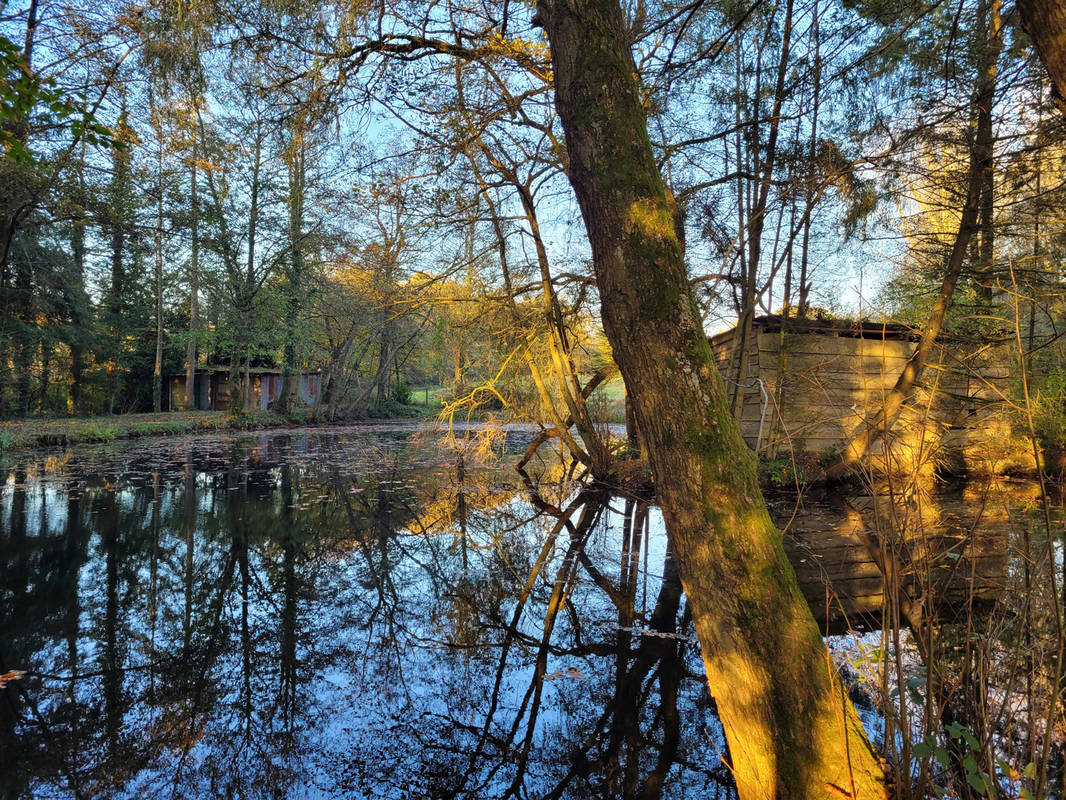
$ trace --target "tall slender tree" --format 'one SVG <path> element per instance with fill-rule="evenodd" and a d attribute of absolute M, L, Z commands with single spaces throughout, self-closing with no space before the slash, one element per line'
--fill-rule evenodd
<path fill-rule="evenodd" d="M 981 0 L 978 17 L 983 24 L 974 34 L 978 41 L 978 69 L 974 81 L 971 119 L 973 130 L 969 152 L 969 162 L 964 199 L 957 230 L 943 270 L 943 277 L 932 309 L 922 329 L 921 338 L 880 408 L 856 428 L 839 458 L 826 472 L 831 479 L 839 478 L 858 465 L 877 441 L 885 437 L 900 415 L 910 391 L 920 379 L 935 344 L 942 331 L 966 262 L 971 240 L 981 229 L 982 210 L 986 208 L 986 241 L 991 248 L 991 214 L 990 199 L 995 140 L 993 121 L 998 63 L 1003 44 L 999 0 Z M 990 251 L 982 257 L 986 282 L 991 258 Z"/>

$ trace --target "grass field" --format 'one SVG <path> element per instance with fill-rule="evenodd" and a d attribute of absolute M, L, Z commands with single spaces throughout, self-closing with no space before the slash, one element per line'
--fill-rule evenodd
<path fill-rule="evenodd" d="M 620 376 L 616 376 L 597 388 L 592 394 L 589 400 L 594 419 L 600 422 L 625 423 L 625 389 L 624 384 Z"/>

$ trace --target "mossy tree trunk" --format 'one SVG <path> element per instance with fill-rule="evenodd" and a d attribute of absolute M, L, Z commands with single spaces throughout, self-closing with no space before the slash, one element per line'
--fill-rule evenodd
<path fill-rule="evenodd" d="M 1033 41 L 1052 81 L 1053 95 L 1060 109 L 1066 114 L 1066 6 L 1059 0 L 1018 0 L 1017 8 L 1023 28 Z"/>
<path fill-rule="evenodd" d="M 622 373 L 649 456 L 667 526 L 702 647 L 707 677 L 727 735 L 740 798 L 883 797 L 884 775 L 828 657 L 823 640 L 800 591 L 758 487 L 754 459 L 731 418 L 724 385 L 714 361 L 686 275 L 682 247 L 675 228 L 675 206 L 665 188 L 651 148 L 624 17 L 616 0 L 540 0 L 537 11 L 551 42 L 557 107 L 566 136 L 571 178 L 589 234 L 605 330 Z"/>

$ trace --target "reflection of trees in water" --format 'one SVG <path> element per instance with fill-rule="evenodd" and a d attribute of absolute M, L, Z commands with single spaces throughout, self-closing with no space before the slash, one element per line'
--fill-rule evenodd
<path fill-rule="evenodd" d="M 830 531 L 854 551 L 845 558 L 824 548 L 820 555 L 807 547 L 804 556 L 821 555 L 829 606 L 838 607 L 833 589 L 848 595 L 836 610 L 852 612 L 851 623 L 858 619 L 857 608 L 867 611 L 881 633 L 865 640 L 857 663 L 877 712 L 867 720 L 897 773 L 913 777 L 909 785 L 899 787 L 899 797 L 925 797 L 944 785 L 963 798 L 985 796 L 974 786 L 994 779 L 1010 797 L 1033 789 L 1033 780 L 1049 746 L 1060 747 L 1061 718 L 1055 689 L 1060 637 L 1056 592 L 1059 557 L 1039 513 L 1039 487 L 1013 482 L 989 481 L 949 487 L 888 479 L 869 495 L 822 499 L 823 508 L 813 514 L 810 507 L 795 516 L 789 534 L 794 546 L 809 544 Z M 1062 780 L 1055 751 L 1050 751 L 1050 785 Z"/>
<path fill-rule="evenodd" d="M 247 503 L 247 486 L 263 478 L 252 468 L 218 477 L 188 470 L 165 477 L 147 472 L 85 477 L 78 488 L 43 479 L 9 489 L 3 504 L 15 512 L 4 520 L 0 562 L 5 572 L 30 562 L 30 574 L 15 583 L 6 579 L 0 623 L 5 633 L 1 655 L 36 674 L 9 688 L 23 691 L 6 705 L 12 731 L 1 748 L 13 766 L 2 773 L 3 792 L 12 791 L 29 776 L 66 786 L 74 794 L 110 793 L 143 771 L 201 742 L 229 698 L 220 671 L 233 667 L 231 632 L 241 631 L 239 674 L 244 702 L 237 710 L 250 719 L 250 689 L 256 667 L 252 657 L 270 629 L 248 619 L 244 600 L 269 571 L 270 563 L 260 558 L 258 579 L 248 559 L 251 519 L 241 514 L 227 519 L 228 510 Z M 28 502 L 42 509 L 39 520 L 25 520 L 19 512 Z M 62 630 L 50 623 L 61 614 Z M 61 501 L 65 508 L 47 510 Z"/>
<path fill-rule="evenodd" d="M 0 666 L 26 668 L 32 674 L 5 689 L 0 703 L 1 749 L 0 794 L 18 794 L 31 784 L 108 796 L 281 796 L 310 783 L 350 795 L 653 797 L 677 783 L 703 790 L 720 778 L 717 753 L 705 743 L 706 702 L 694 646 L 686 639 L 640 635 L 642 628 L 687 636 L 677 575 L 660 543 L 648 545 L 646 508 L 591 495 L 573 498 L 554 517 L 539 514 L 515 490 L 501 491 L 478 464 L 464 463 L 463 474 L 412 467 L 403 452 L 271 438 L 268 445 L 205 451 L 176 447 L 156 457 L 129 457 L 69 476 L 21 476 L 0 495 L 0 577 L 2 584 Z"/>
<path fill-rule="evenodd" d="M 346 796 L 463 797 L 642 797 L 731 794 L 722 753 L 675 569 L 655 511 L 636 501 L 588 493 L 577 496 L 560 470 L 547 470 L 529 485 L 542 493 L 531 501 L 513 479 L 456 442 L 445 448 L 308 436 L 270 436 L 244 443 L 174 445 L 160 453 L 124 452 L 55 476 L 29 465 L 0 490 L 0 668 L 28 668 L 32 674 L 0 691 L 0 795 L 63 786 L 72 796 L 283 796 L 312 784 Z M 923 663 L 933 663 L 933 725 L 953 714 L 1019 764 L 1039 759 L 1045 741 L 1023 722 L 1028 708 L 1047 716 L 1055 635 L 1055 550 L 1032 520 L 1018 519 L 1016 498 L 969 493 L 958 511 L 945 496 L 918 497 L 919 504 L 821 509 L 810 520 L 797 516 L 789 536 L 814 541 L 830 530 L 870 538 L 883 560 L 919 566 L 894 590 L 889 616 L 905 621 L 909 602 L 930 645 L 920 659 L 908 632 L 888 633 L 879 650 L 903 659 L 882 675 L 884 696 L 906 707 L 887 720 L 889 748 L 924 711 L 907 690 Z M 985 617 L 946 604 L 944 576 L 983 566 L 985 545 L 1004 557 L 986 531 L 956 558 L 942 556 L 977 525 L 1014 525 L 1004 599 Z"/>
<path fill-rule="evenodd" d="M 546 518 L 510 497 L 494 520 L 508 523 L 479 529 L 463 514 L 457 516 L 470 541 L 468 560 L 437 561 L 432 578 L 446 589 L 436 610 L 437 632 L 450 646 L 476 651 L 454 657 L 447 707 L 430 714 L 423 713 L 390 731 L 395 743 L 387 766 L 396 787 L 417 786 L 416 796 L 659 797 L 674 768 L 674 780 L 702 790 L 729 782 L 715 755 L 682 754 L 682 739 L 704 751 L 703 721 L 695 712 L 704 687 L 694 646 L 676 631 L 688 621 L 680 618 L 681 587 L 673 561 L 665 551 L 652 610 L 637 609 L 639 561 L 648 508 L 626 500 L 623 517 L 607 510 L 608 497 L 587 492 Z M 677 704 L 682 694 L 688 707 L 688 728 Z M 408 741 L 414 742 L 417 757 L 410 759 Z M 602 563 L 610 551 L 620 562 Z M 416 702 L 402 710 L 414 715 Z M 643 628 L 661 636 L 640 635 Z"/>
<path fill-rule="evenodd" d="M 80 612 L 76 575 L 86 558 L 87 532 L 80 523 L 81 498 L 73 493 L 65 500 L 66 524 L 53 526 L 49 537 L 36 536 L 38 528 L 47 523 L 51 512 L 48 498 L 26 491 L 27 472 L 20 470 L 13 473 L 14 487 L 6 491 L 0 530 L 0 589 L 0 674 L 10 668 L 25 668 L 33 651 L 48 642 L 67 653 L 75 669 L 80 668 L 77 650 Z M 71 786 L 78 786 L 69 768 L 71 753 L 76 752 L 83 714 L 75 702 L 73 681 L 61 688 L 57 711 L 73 734 L 69 742 L 55 737 L 47 724 L 46 712 L 25 689 L 24 681 L 15 681 L 0 691 L 0 795 L 19 796 L 27 790 L 30 775 L 23 764 L 48 765 L 49 771 L 62 775 Z M 26 746 L 15 746 L 25 736 Z"/>

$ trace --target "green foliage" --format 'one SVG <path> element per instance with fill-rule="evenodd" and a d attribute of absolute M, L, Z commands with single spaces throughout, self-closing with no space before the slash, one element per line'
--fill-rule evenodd
<path fill-rule="evenodd" d="M 827 447 L 818 455 L 818 464 L 822 469 L 826 469 L 837 462 L 843 452 L 845 445 L 841 444 Z"/>
<path fill-rule="evenodd" d="M 195 424 L 191 421 L 166 420 L 162 421 L 151 421 L 135 423 L 126 429 L 126 435 L 134 437 L 157 435 L 167 435 L 187 432 L 195 429 Z"/>
<path fill-rule="evenodd" d="M 955 747 L 960 749 L 962 775 L 969 787 L 980 796 L 996 796 L 991 794 L 998 782 L 997 778 L 980 769 L 978 759 L 982 753 L 982 744 L 967 725 L 957 722 L 945 726 L 943 730 L 947 737 L 956 743 Z M 914 744 L 911 749 L 912 757 L 921 760 L 932 758 L 941 769 L 947 770 L 951 765 L 951 759 L 946 747 L 935 733 L 929 733 L 923 740 Z M 1036 765 L 1030 761 L 1021 771 L 1004 759 L 996 758 L 996 765 L 1000 778 L 1015 783 L 1022 780 L 1034 781 L 1038 775 Z M 935 786 L 938 796 L 953 796 L 951 790 L 945 786 Z M 1021 787 L 1015 796 L 1031 800 L 1032 794 L 1027 788 Z"/>
<path fill-rule="evenodd" d="M 409 386 L 403 379 L 399 379 L 393 387 L 391 395 L 391 400 L 400 405 L 405 406 L 412 404 L 412 392 Z"/>
<path fill-rule="evenodd" d="M 786 456 L 776 456 L 772 457 L 764 453 L 758 454 L 760 476 L 773 488 L 781 488 L 794 487 L 798 481 L 802 483 L 804 479 L 802 467 L 791 458 Z"/>
<path fill-rule="evenodd" d="M 912 754 L 915 758 L 922 759 L 929 758 L 931 755 L 941 767 L 947 767 L 949 764 L 949 757 L 946 749 L 939 744 L 937 737 L 933 734 L 928 734 L 924 740 L 915 744 L 912 748 Z"/>
<path fill-rule="evenodd" d="M 118 431 L 115 426 L 96 422 L 91 422 L 80 426 L 76 426 L 71 432 L 71 436 L 77 441 L 94 442 L 109 442 L 114 441 L 117 435 Z"/>
<path fill-rule="evenodd" d="M 257 426 L 256 412 L 247 410 L 240 410 L 234 411 L 232 410 L 228 412 L 227 423 L 227 427 L 243 430 L 248 430 Z"/>
<path fill-rule="evenodd" d="M 404 404 L 396 400 L 394 396 L 390 396 L 384 402 L 371 407 L 370 412 L 370 416 L 374 418 L 408 418 L 421 416 L 421 409 L 415 406 Z"/>
<path fill-rule="evenodd" d="M 97 121 L 88 105 L 85 95 L 81 93 L 68 93 L 57 87 L 55 79 L 43 79 L 27 70 L 19 47 L 4 36 L 0 36 L 0 147 L 11 161 L 18 163 L 32 162 L 34 158 L 26 143 L 24 132 L 31 116 L 42 111 L 55 122 L 68 121 L 73 139 L 82 140 L 93 146 L 104 144 L 122 147 L 121 143 L 115 141 L 109 128 Z"/>
<path fill-rule="evenodd" d="M 992 779 L 987 773 L 980 770 L 974 755 L 981 755 L 981 744 L 967 726 L 958 723 L 954 723 L 945 727 L 946 731 L 951 738 L 965 744 L 968 751 L 963 760 L 963 766 L 967 783 L 976 791 L 981 794 L 985 794 L 992 787 Z"/>
<path fill-rule="evenodd" d="M 313 409 L 309 408 L 301 408 L 297 407 L 288 410 L 284 416 L 287 421 L 297 425 L 308 424 L 313 421 Z"/>
<path fill-rule="evenodd" d="M 1056 363 L 1047 372 L 1033 396 L 1033 421 L 1035 433 L 1042 445 L 1066 448 L 1066 369 Z"/>

